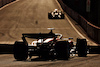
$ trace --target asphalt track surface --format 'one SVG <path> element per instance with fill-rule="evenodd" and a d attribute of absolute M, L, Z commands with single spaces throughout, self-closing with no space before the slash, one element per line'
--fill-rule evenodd
<path fill-rule="evenodd" d="M 54 33 L 59 33 L 63 34 L 63 37 L 71 37 L 75 38 L 73 39 L 75 42 L 77 37 L 82 38 L 70 24 L 68 20 L 69 19 L 48 19 L 48 12 L 49 12 L 55 9 L 55 8 L 60 9 L 56 1 L 57 0 L 19 0 L 19 1 L 6 7 L 1 10 L 0 11 L 0 44 L 12 44 L 17 40 L 21 40 L 22 34 L 23 33 L 47 33 L 50 31 L 46 29 L 49 28 L 55 28 Z M 1 67 L 6 66 L 11 67 L 15 66 L 16 67 L 20 66 L 25 67 L 29 66 L 40 67 L 67 67 L 65 66 L 72 67 L 74 66 L 78 67 L 82 67 L 86 66 L 91 67 L 99 67 L 100 65 L 99 63 L 100 55 L 88 55 L 88 57 L 77 57 L 72 58 L 68 61 L 61 60 L 53 61 L 34 60 L 34 56 L 33 59 L 33 61 L 29 62 L 29 60 L 25 61 L 17 61 L 14 59 L 12 54 L 3 54 L 1 55 L 0 56 L 0 65 Z M 87 37 L 85 33 L 77 23 L 73 20 L 66 14 L 67 18 L 68 16 L 69 18 L 75 26 L 82 34 L 82 35 L 86 36 L 89 40 L 88 44 L 90 45 L 94 45 L 94 43 Z"/>
<path fill-rule="evenodd" d="M 68 20 L 69 19 L 64 18 L 66 19 L 48 19 L 48 12 L 53 11 L 55 8 L 60 9 L 61 9 L 58 5 L 56 1 L 57 0 L 35 0 L 37 1 L 33 0 L 20 0 L 6 7 L 1 10 L 0 11 L 0 44 L 12 44 L 17 40 L 21 40 L 22 34 L 23 33 L 47 33 L 50 31 L 46 29 L 49 28 L 55 28 L 54 33 L 59 33 L 63 34 L 63 37 L 73 37 L 75 42 L 77 37 L 82 38 L 70 24 Z M 93 45 L 95 44 L 91 42 L 93 41 L 88 41 L 89 45 Z M 82 34 L 84 34 L 82 30 L 81 28 L 81 31 Z M 76 24 L 74 25 L 79 27 L 76 23 Z M 70 20 L 74 23 L 72 20 L 72 19 Z M 36 22 L 37 20 L 37 24 Z M 80 28 L 77 28 L 79 29 L 80 29 Z"/>

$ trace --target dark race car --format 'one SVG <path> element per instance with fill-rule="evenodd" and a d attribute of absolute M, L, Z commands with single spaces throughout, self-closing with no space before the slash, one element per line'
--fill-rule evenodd
<path fill-rule="evenodd" d="M 51 31 L 48 33 L 26 33 L 22 34 L 22 41 L 15 41 L 14 48 L 14 58 L 17 60 L 26 60 L 28 57 L 28 55 L 31 60 L 31 57 L 35 55 L 35 56 L 39 56 L 39 58 L 43 58 L 47 60 L 50 59 L 52 60 L 57 59 L 62 59 L 66 60 L 64 59 L 68 60 L 71 55 L 74 56 L 75 56 L 76 50 L 78 51 L 78 55 L 81 56 L 86 56 L 87 54 L 87 44 L 85 39 L 77 39 L 78 42 L 77 42 L 76 46 L 73 45 L 73 41 L 71 40 L 74 38 L 62 38 L 62 34 L 58 33 L 54 33 L 52 32 L 53 28 L 49 28 Z M 30 41 L 32 42 L 30 44 L 26 38 L 29 38 L 29 40 L 31 39 L 34 41 Z M 33 40 L 33 39 L 35 39 L 37 40 Z"/>
<path fill-rule="evenodd" d="M 61 11 L 57 9 L 56 9 L 53 11 L 48 13 L 48 18 L 51 19 L 64 19 L 64 13 Z"/>

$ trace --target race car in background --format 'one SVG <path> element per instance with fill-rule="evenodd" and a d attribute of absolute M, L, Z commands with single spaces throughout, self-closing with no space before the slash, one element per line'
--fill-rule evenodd
<path fill-rule="evenodd" d="M 22 34 L 22 41 L 15 41 L 14 48 L 14 58 L 17 60 L 26 60 L 28 57 L 28 55 L 31 60 L 31 57 L 35 55 L 38 56 L 40 57 L 38 58 L 43 58 L 47 60 L 48 59 L 54 60 L 55 59 L 62 59 L 66 60 L 64 59 L 68 60 L 70 56 L 71 53 L 72 56 L 75 55 L 76 51 L 78 51 L 78 55 L 81 56 L 85 56 L 87 55 L 87 51 L 86 47 L 87 49 L 87 44 L 85 39 L 77 39 L 77 41 L 78 41 L 76 46 L 73 45 L 73 41 L 70 39 L 74 39 L 72 38 L 62 38 L 62 34 L 58 33 L 54 33 L 51 31 L 55 28 L 49 28 L 47 29 L 52 30 L 48 33 L 26 33 Z M 31 42 L 31 44 L 27 42 L 29 41 L 26 40 L 26 36 L 27 38 L 36 39 L 36 40 Z"/>
<path fill-rule="evenodd" d="M 55 9 L 55 10 L 48 13 L 48 18 L 51 19 L 64 19 L 64 14 L 61 10 Z"/>

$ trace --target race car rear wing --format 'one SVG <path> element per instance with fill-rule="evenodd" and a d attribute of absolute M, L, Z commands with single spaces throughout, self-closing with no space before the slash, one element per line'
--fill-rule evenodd
<path fill-rule="evenodd" d="M 56 35 L 52 33 L 53 34 L 47 33 L 27 33 L 29 34 L 26 33 L 21 35 L 24 37 L 36 39 L 40 39 L 49 38 L 57 37 L 57 35 Z"/>

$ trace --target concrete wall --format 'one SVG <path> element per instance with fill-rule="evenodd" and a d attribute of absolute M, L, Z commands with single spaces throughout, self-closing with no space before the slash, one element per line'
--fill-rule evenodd
<path fill-rule="evenodd" d="M 80 14 L 86 18 L 87 18 L 87 16 L 86 12 L 87 14 L 86 9 L 86 0 L 61 0 L 65 3 L 63 4 L 67 4 L 67 6 L 68 6 L 72 9 Z"/>
<path fill-rule="evenodd" d="M 62 0 L 58 0 L 58 1 L 60 4 L 63 10 L 68 14 L 82 26 L 80 27 L 84 27 L 83 28 L 86 32 L 90 38 L 91 38 L 96 42 L 99 44 L 100 44 L 100 27 L 98 27 L 88 22 L 86 19 L 76 12 L 63 3 Z"/>
<path fill-rule="evenodd" d="M 14 1 L 16 0 L 0 0 L 0 8 L 9 3 Z"/>
<path fill-rule="evenodd" d="M 81 15 L 86 19 L 92 23 L 93 24 L 100 27 L 100 0 L 89 0 L 90 1 L 90 5 L 89 6 L 87 2 L 88 0 L 61 0 L 65 3 L 63 4 L 67 4 L 67 6 L 68 6 L 72 9 L 77 12 Z M 90 10 L 89 8 L 90 6 Z M 95 17 L 94 18 L 94 16 L 95 16 Z"/>
<path fill-rule="evenodd" d="M 2 7 L 2 0 L 0 0 L 0 7 Z"/>

